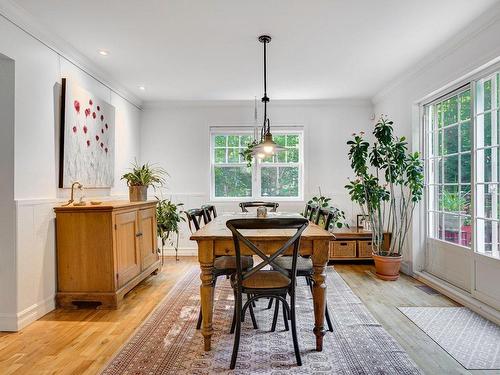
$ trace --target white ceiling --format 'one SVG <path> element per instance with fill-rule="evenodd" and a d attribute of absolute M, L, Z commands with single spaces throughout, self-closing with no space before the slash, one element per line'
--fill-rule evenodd
<path fill-rule="evenodd" d="M 256 41 L 259 34 L 269 33 L 273 38 L 268 51 L 268 91 L 271 99 L 317 99 L 371 97 L 393 79 L 451 37 L 494 4 L 495 0 L 237 0 L 14 0 L 47 28 L 86 56 L 111 78 L 145 101 L 154 100 L 196 99 L 205 100 L 244 100 L 262 96 L 262 45 Z M 99 49 L 109 50 L 110 54 L 105 57 L 98 54 Z M 145 85 L 146 91 L 139 91 L 139 85 Z"/>

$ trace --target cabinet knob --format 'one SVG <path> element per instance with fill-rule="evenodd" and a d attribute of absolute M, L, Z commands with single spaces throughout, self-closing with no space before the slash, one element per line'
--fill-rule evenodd
<path fill-rule="evenodd" d="M 143 235 L 143 233 L 142 232 L 138 232 L 137 234 L 136 232 L 136 237 L 139 237 Z"/>

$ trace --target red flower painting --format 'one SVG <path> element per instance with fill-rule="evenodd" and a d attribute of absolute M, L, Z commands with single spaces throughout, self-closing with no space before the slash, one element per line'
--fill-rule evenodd
<path fill-rule="evenodd" d="M 72 181 L 80 181 L 84 186 L 101 188 L 113 186 L 115 176 L 114 165 L 114 130 L 115 108 L 108 103 L 96 97 L 82 88 L 75 85 L 67 78 L 64 82 L 65 86 L 65 94 L 64 101 L 65 105 L 63 134 L 61 138 L 63 142 L 62 179 L 62 187 L 66 188 L 71 186 Z"/>

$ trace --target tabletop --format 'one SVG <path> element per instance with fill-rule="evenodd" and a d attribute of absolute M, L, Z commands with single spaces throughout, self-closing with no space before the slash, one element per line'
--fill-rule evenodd
<path fill-rule="evenodd" d="M 240 219 L 249 218 L 256 219 L 256 212 L 249 212 L 247 213 L 225 213 L 220 215 L 194 233 L 190 238 L 192 240 L 207 240 L 228 239 L 232 238 L 232 232 L 226 227 L 226 222 L 231 219 Z M 281 229 L 262 229 L 260 230 L 243 230 L 240 232 L 250 239 L 271 240 L 285 240 L 289 238 L 295 233 L 294 229 L 285 230 Z M 310 222 L 302 234 L 302 239 L 317 240 L 327 240 L 331 241 L 335 240 L 335 236 L 314 223 Z M 261 218 L 261 220 L 266 220 L 270 218 L 287 217 L 303 217 L 295 213 L 289 213 L 279 212 L 277 213 L 268 213 L 267 218 Z"/>

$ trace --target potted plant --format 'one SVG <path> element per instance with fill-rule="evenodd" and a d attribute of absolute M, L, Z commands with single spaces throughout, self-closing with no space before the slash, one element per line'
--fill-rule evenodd
<path fill-rule="evenodd" d="M 252 166 L 253 158 L 253 153 L 255 146 L 257 146 L 259 142 L 256 140 L 251 141 L 253 142 L 248 143 L 246 147 L 243 151 L 239 153 L 246 162 L 247 163 L 247 167 L 251 167 Z"/>
<path fill-rule="evenodd" d="M 423 165 L 418 152 L 408 153 L 408 145 L 405 137 L 397 137 L 393 135 L 393 122 L 382 116 L 375 125 L 373 132 L 375 141 L 372 145 L 364 139 L 364 133 L 353 134 L 353 139 L 347 142 L 349 149 L 348 156 L 356 178 L 346 186 L 352 200 L 360 205 L 363 215 L 367 216 L 372 228 L 372 247 L 377 277 L 386 280 L 396 280 L 399 276 L 402 249 L 411 224 L 414 209 L 416 205 L 422 198 L 424 178 L 423 171 Z M 388 247 L 383 247 L 385 232 L 391 232 L 391 240 Z"/>
<path fill-rule="evenodd" d="M 121 179 L 126 180 L 129 188 L 129 200 L 132 202 L 143 201 L 147 201 L 147 190 L 149 186 L 153 186 L 155 188 L 162 186 L 165 182 L 165 176 L 168 175 L 163 168 L 147 163 L 143 165 L 139 165 L 136 160 L 132 164 L 132 168 L 130 168 L 130 172 L 124 174 Z"/>
<path fill-rule="evenodd" d="M 183 203 L 174 203 L 169 200 L 156 197 L 158 201 L 156 210 L 157 212 L 157 231 L 161 241 L 162 265 L 163 263 L 163 250 L 168 240 L 170 245 L 175 248 L 176 260 L 178 260 L 179 223 L 186 220 L 181 216 L 182 212 Z M 171 235 L 176 234 L 175 242 Z"/>

